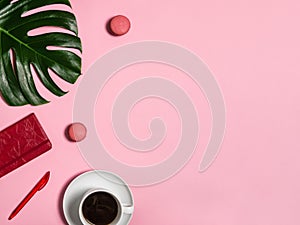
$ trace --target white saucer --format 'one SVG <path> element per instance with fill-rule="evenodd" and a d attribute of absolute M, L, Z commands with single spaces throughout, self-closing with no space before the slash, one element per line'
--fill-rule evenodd
<path fill-rule="evenodd" d="M 123 204 L 130 205 L 134 204 L 133 196 L 129 188 L 125 182 L 118 176 L 112 173 L 105 171 L 97 170 L 86 172 L 77 177 L 70 183 L 65 192 L 63 200 L 63 209 L 66 220 L 69 225 L 82 225 L 78 214 L 79 208 L 79 204 L 82 196 L 90 189 L 98 188 L 102 188 L 110 190 L 118 195 Z M 132 214 L 124 214 L 122 221 L 118 224 L 123 225 L 128 225 L 132 217 Z"/>

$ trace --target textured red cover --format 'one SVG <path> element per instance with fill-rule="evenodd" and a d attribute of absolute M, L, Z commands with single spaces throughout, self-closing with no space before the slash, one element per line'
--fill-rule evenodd
<path fill-rule="evenodd" d="M 52 145 L 38 120 L 36 116 L 33 113 L 12 125 L 0 132 L 0 177 L 1 177 L 37 157 L 43 153 L 51 149 Z"/>

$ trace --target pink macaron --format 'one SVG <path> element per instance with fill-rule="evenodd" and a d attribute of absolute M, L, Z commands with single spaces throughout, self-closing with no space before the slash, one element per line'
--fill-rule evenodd
<path fill-rule="evenodd" d="M 131 26 L 130 22 L 128 18 L 122 15 L 118 15 L 116 16 L 115 16 L 110 20 L 109 25 L 110 30 L 114 35 L 119 36 L 126 34 L 129 30 Z"/>
<path fill-rule="evenodd" d="M 86 127 L 81 123 L 74 123 L 70 125 L 69 126 L 67 132 L 68 132 L 68 136 L 71 141 L 77 142 L 81 141 L 86 137 L 87 131 Z"/>

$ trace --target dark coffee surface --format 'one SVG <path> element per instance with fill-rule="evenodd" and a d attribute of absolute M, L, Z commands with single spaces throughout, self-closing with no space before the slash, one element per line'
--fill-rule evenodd
<path fill-rule="evenodd" d="M 106 225 L 112 222 L 116 217 L 118 213 L 118 205 L 114 197 L 108 193 L 104 192 L 95 192 L 86 198 L 84 202 L 82 207 L 83 215 L 86 219 L 86 220 L 92 224 L 97 225 Z"/>

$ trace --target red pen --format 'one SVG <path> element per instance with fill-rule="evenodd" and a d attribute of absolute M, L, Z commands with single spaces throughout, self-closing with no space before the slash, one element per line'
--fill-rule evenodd
<path fill-rule="evenodd" d="M 48 182 L 50 175 L 50 171 L 48 171 L 38 182 L 27 195 L 19 204 L 14 210 L 11 214 L 8 219 L 10 220 L 16 216 L 19 212 L 26 204 L 34 195 L 37 191 L 39 191 L 45 187 L 45 186 Z"/>

